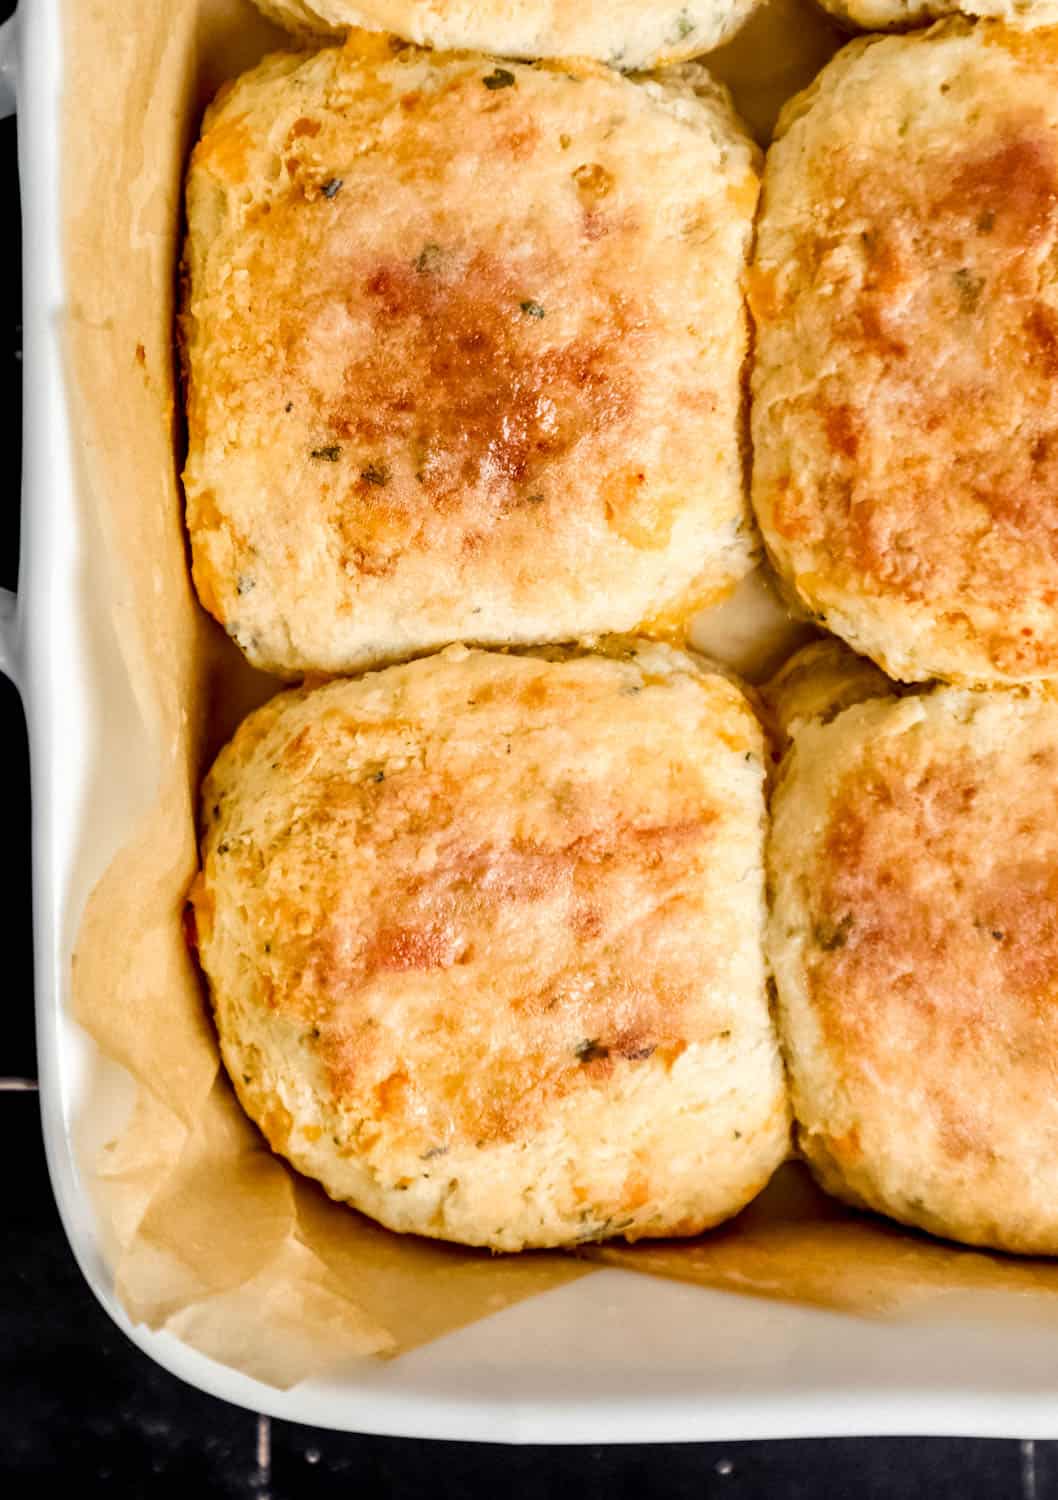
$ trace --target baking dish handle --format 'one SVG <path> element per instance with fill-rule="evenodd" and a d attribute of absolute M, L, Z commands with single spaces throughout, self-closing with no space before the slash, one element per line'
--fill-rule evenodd
<path fill-rule="evenodd" d="M 14 113 L 16 108 L 16 86 L 18 47 L 18 11 L 0 26 L 0 118 L 6 118 Z M 17 683 L 20 675 L 18 668 L 18 617 L 16 596 L 9 590 L 0 588 L 0 671 Z"/>
<path fill-rule="evenodd" d="M 21 673 L 19 664 L 17 596 L 9 589 L 0 589 L 0 673 L 8 677 L 18 687 L 21 683 Z"/>
<path fill-rule="evenodd" d="M 18 44 L 18 27 L 19 15 L 17 11 L 0 26 L 0 119 L 6 118 L 15 113 L 17 92 L 16 87 Z"/>

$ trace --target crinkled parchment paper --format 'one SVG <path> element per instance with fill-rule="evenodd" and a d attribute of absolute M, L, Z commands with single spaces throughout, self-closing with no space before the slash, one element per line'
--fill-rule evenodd
<path fill-rule="evenodd" d="M 253 1376 L 283 1387 L 350 1356 L 394 1355 L 593 1269 L 588 1260 L 537 1254 L 503 1258 L 393 1235 L 330 1201 L 274 1157 L 242 1114 L 224 1078 L 199 980 L 184 945 L 180 918 L 196 862 L 194 828 L 198 780 L 206 762 L 243 714 L 275 686 L 250 670 L 195 604 L 189 580 L 177 468 L 182 447 L 172 336 L 183 168 L 205 103 L 217 87 L 283 41 L 244 0 L 66 0 L 64 146 L 67 287 L 66 350 L 94 647 L 100 664 L 101 754 L 83 835 L 85 870 L 70 900 L 84 904 L 72 972 L 75 1013 L 100 1050 L 93 1103 L 80 1127 L 81 1156 L 120 1296 L 131 1316 Z M 869 1312 L 896 1309 L 957 1287 L 1058 1291 L 1058 1271 L 942 1247 L 846 1213 L 809 1190 L 794 1168 L 733 1225 L 697 1244 L 600 1249 L 592 1258 L 681 1279 Z M 766 139 L 781 99 L 808 81 L 837 43 L 833 31 L 803 0 L 774 0 L 714 62 L 759 138 Z M 797 633 L 780 605 L 755 581 L 699 630 L 696 642 L 748 669 L 770 669 Z"/>

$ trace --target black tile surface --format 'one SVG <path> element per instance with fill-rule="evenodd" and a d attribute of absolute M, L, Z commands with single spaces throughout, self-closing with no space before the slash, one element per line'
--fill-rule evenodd
<path fill-rule="evenodd" d="M 21 249 L 20 238 L 10 232 L 16 221 L 15 206 L 18 200 L 17 131 L 15 119 L 0 121 L 0 179 L 3 189 L 8 227 L 3 256 L 8 262 L 8 270 L 0 281 L 0 387 L 4 398 L 0 403 L 0 471 L 3 475 L 3 489 L 0 493 L 0 586 L 13 588 L 16 584 L 20 512 L 18 475 L 21 467 Z M 0 5 L 0 20 L 4 10 Z"/>
<path fill-rule="evenodd" d="M 3 956 L 4 981 L 0 989 L 4 1004 L 4 1018 L 0 1046 L 0 1076 L 36 1077 L 36 1054 L 34 1034 L 31 888 L 30 883 L 30 819 L 29 768 L 25 724 L 17 692 L 7 680 L 0 676 L 0 770 L 5 791 L 4 846 L 7 871 L 0 908 L 0 952 Z"/>
<path fill-rule="evenodd" d="M 0 1493 L 22 1500 L 27 1480 L 53 1477 L 61 1486 L 60 1493 L 88 1497 L 217 1497 L 226 1500 L 259 1495 L 255 1417 L 190 1389 L 143 1357 L 123 1336 L 90 1294 L 65 1241 L 48 1185 L 35 1094 L 1 1093 L 0 1124 L 18 1163 L 18 1178 L 0 1221 L 0 1265 L 3 1271 L 0 1311 Z"/>
<path fill-rule="evenodd" d="M 1025 1500 L 1054 1500 L 1058 1495 L 1058 1442 L 1022 1444 L 1023 1495 Z"/>
<path fill-rule="evenodd" d="M 16 692 L 6 680 L 0 677 L 0 724 L 5 791 L 5 840 L 9 871 L 0 937 L 8 977 L 4 1043 L 0 1057 L 0 1075 L 36 1076 L 31 978 L 31 916 L 29 888 L 29 819 L 28 764 L 24 723 Z M 17 200 L 17 133 L 14 119 L 0 122 L 0 178 L 10 217 L 5 256 L 9 271 L 0 281 L 0 459 L 0 587 L 14 588 L 17 581 L 20 512 L 19 479 L 21 468 L 21 257 L 19 236 L 10 232 L 15 223 L 14 204 Z M 0 3 L 0 20 L 9 12 L 10 5 Z"/>
<path fill-rule="evenodd" d="M 549 1500 L 567 1491 L 582 1500 L 750 1500 L 927 1500 L 1015 1497 L 1022 1495 L 1018 1444 L 1006 1442 L 938 1440 L 846 1440 L 592 1448 L 509 1448 L 347 1437 L 277 1422 L 272 1440 L 272 1479 L 274 1500 L 319 1500 L 337 1495 L 341 1480 L 369 1496 L 400 1496 L 402 1500 L 453 1500 L 500 1491 L 521 1500 Z"/>

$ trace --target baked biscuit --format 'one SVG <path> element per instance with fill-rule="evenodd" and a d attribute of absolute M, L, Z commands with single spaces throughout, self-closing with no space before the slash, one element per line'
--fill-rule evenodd
<path fill-rule="evenodd" d="M 766 996 L 763 954 L 763 746 L 760 728 L 738 688 L 666 646 L 613 645 L 616 655 L 549 660 L 452 648 L 438 656 L 354 680 L 283 693 L 245 721 L 204 784 L 203 870 L 193 895 L 201 960 L 210 983 L 223 1056 L 241 1101 L 275 1148 L 329 1191 L 392 1228 L 506 1251 L 606 1238 L 694 1234 L 738 1211 L 763 1186 L 789 1146 L 785 1086 Z"/>
<path fill-rule="evenodd" d="M 871 698 L 890 696 L 895 689 L 887 677 L 867 659 L 856 656 L 832 636 L 806 644 L 794 653 L 764 687 L 759 690 L 780 746 L 784 751 L 803 723 L 816 720 L 825 724 L 846 708 Z"/>
<path fill-rule="evenodd" d="M 347 672 L 463 639 L 501 645 L 584 638 L 600 631 L 674 629 L 749 570 L 758 544 L 743 492 L 740 375 L 748 336 L 740 283 L 758 188 L 754 148 L 740 132 L 723 93 L 693 64 L 658 82 L 635 83 L 594 63 L 536 67 L 390 47 L 359 35 L 344 48 L 272 58 L 234 85 L 211 109 L 189 173 L 186 311 L 182 323 L 188 374 L 187 512 L 198 595 L 256 665 L 283 675 Z"/>
<path fill-rule="evenodd" d="M 869 31 L 899 30 L 924 25 L 941 18 L 961 14 L 971 18 L 997 19 L 1016 27 L 1050 26 L 1058 23 L 1058 4 L 1053 0 L 960 0 L 894 0 L 819 0 L 825 9 L 846 26 Z"/>
<path fill-rule="evenodd" d="M 785 701 L 793 737 L 778 778 L 768 862 L 772 905 L 769 946 L 800 1149 L 823 1187 L 845 1200 L 952 1239 L 1018 1252 L 1058 1254 L 1058 1026 L 1058 690 L 1051 684 L 981 691 L 948 686 L 888 693 L 855 661 L 850 666 L 851 696 L 832 674 L 828 705 L 805 676 L 800 704 Z"/>
<path fill-rule="evenodd" d="M 770 554 L 787 580 L 830 628 L 899 679 L 989 683 L 1040 679 L 1058 673 L 1058 37 L 957 20 L 914 36 L 858 40 L 844 50 L 784 112 L 767 167 L 750 298 L 758 329 L 753 380 L 754 502 Z"/>
<path fill-rule="evenodd" d="M 298 34 L 338 35 L 355 26 L 392 33 L 419 44 L 441 48 L 472 48 L 509 57 L 533 59 L 577 56 L 600 59 L 622 69 L 641 69 L 697 56 L 718 47 L 741 26 L 761 0 L 595 0 L 591 3 L 572 3 L 568 0 L 256 0 L 262 11 Z"/>

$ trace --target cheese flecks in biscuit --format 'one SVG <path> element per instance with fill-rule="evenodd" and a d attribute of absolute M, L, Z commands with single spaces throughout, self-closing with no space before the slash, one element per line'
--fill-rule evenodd
<path fill-rule="evenodd" d="M 1044 678 L 1058 672 L 1058 34 L 952 21 L 915 36 L 860 40 L 843 50 L 809 90 L 788 105 L 768 161 L 750 299 L 758 331 L 753 381 L 754 503 L 773 561 L 824 623 L 899 679 L 989 683 Z"/>
<path fill-rule="evenodd" d="M 621 69 L 642 69 L 699 55 L 718 47 L 742 25 L 761 0 L 592 0 L 576 4 L 567 0 L 256 0 L 262 11 L 298 34 L 337 35 L 356 26 L 391 33 L 416 43 L 439 48 L 472 49 L 517 58 L 587 57 L 599 59 Z"/>
<path fill-rule="evenodd" d="M 748 335 L 740 285 L 758 187 L 755 149 L 741 133 L 722 91 L 694 64 L 672 70 L 666 82 L 633 82 L 593 63 L 541 67 L 392 48 L 360 38 L 342 49 L 273 58 L 235 84 L 210 111 L 190 168 L 184 347 L 189 380 L 187 512 L 198 595 L 257 665 L 285 675 L 353 670 L 463 640 L 505 645 L 576 639 L 608 631 L 676 627 L 751 568 L 757 544 L 742 485 L 740 377 Z"/>
<path fill-rule="evenodd" d="M 668 647 L 640 644 L 603 656 L 550 660 L 452 648 L 441 655 L 358 679 L 282 694 L 245 721 L 204 785 L 203 871 L 193 893 L 200 957 L 210 984 L 223 1055 L 241 1101 L 275 1148 L 329 1191 L 394 1229 L 508 1250 L 605 1238 L 694 1234 L 734 1213 L 761 1189 L 789 1147 L 785 1087 L 766 997 L 763 951 L 763 736 L 740 690 Z"/>
<path fill-rule="evenodd" d="M 772 904 L 769 946 L 800 1148 L 822 1185 L 838 1196 L 932 1232 L 970 1243 L 1025 1253 L 1058 1254 L 1058 1028 L 1058 697 L 1051 685 L 983 691 L 949 687 L 871 698 L 810 717 L 795 711 L 793 741 L 780 770 L 768 860 Z M 860 692 L 877 692 L 854 663 Z"/>
<path fill-rule="evenodd" d="M 825 9 L 849 27 L 870 31 L 898 30 L 925 25 L 932 21 L 954 15 L 999 20 L 1012 27 L 1032 28 L 1054 26 L 1058 21 L 1058 4 L 1053 0 L 819 0 Z"/>

